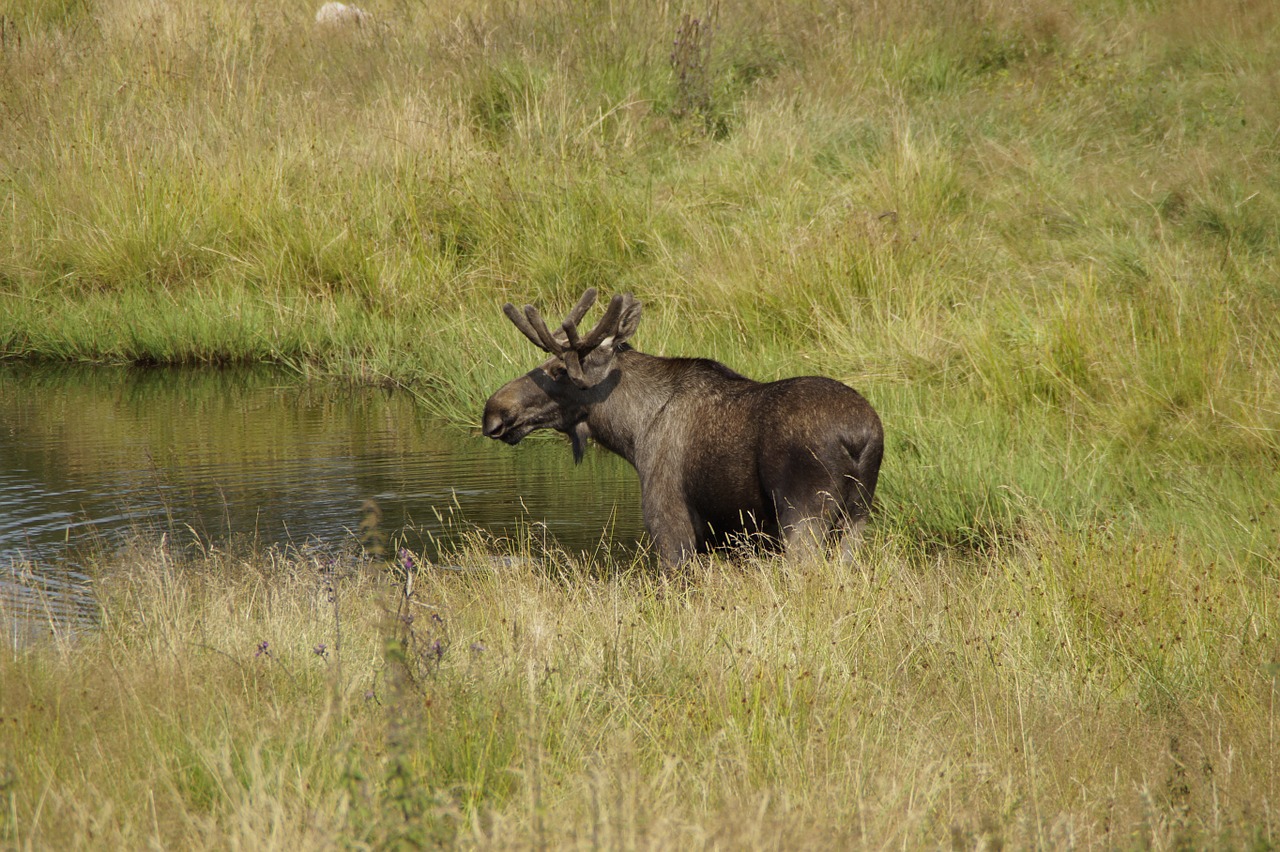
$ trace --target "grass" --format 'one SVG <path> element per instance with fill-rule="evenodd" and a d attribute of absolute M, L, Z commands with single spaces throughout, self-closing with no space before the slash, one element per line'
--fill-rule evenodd
<path fill-rule="evenodd" d="M 366 4 L 377 24 L 354 32 L 318 34 L 311 6 L 18 0 L 0 14 L 0 357 L 100 363 L 276 363 L 305 376 L 403 385 L 454 424 L 473 424 L 484 396 L 537 359 L 497 309 L 506 300 L 566 308 L 586 286 L 635 292 L 647 311 L 636 344 L 652 353 L 709 355 L 759 379 L 822 372 L 858 386 L 880 410 L 889 436 L 875 537 L 858 569 L 715 561 L 680 579 L 519 549 L 509 571 L 419 575 L 417 594 L 449 620 L 449 650 L 433 667 L 397 661 L 407 640 L 377 570 L 343 579 L 344 664 L 309 653 L 329 622 L 314 569 L 302 557 L 205 555 L 179 568 L 165 551 L 104 563 L 103 631 L 5 657 L 6 840 L 20 846 L 109 843 L 308 845 L 446 841 L 479 845 L 994 845 L 1275 845 L 1274 721 L 1280 469 L 1280 170 L 1276 156 L 1280 15 L 1264 2 L 944 4 L 534 4 Z M 508 552 L 496 544 L 470 554 L 476 567 Z"/>
<path fill-rule="evenodd" d="M 6 762 L 4 839 L 15 847 L 252 845 L 288 848 L 403 845 L 671 847 L 1028 846 L 1271 847 L 1276 839 L 1277 749 L 1275 631 L 1280 585 L 1237 564 L 1201 561 L 1174 540 L 1136 539 L 1103 527 L 1079 537 L 1045 521 L 1017 543 L 977 557 L 936 556 L 902 546 L 903 530 L 881 531 L 868 542 L 861 565 L 794 566 L 746 559 L 695 566 L 683 577 L 658 577 L 643 565 L 593 565 L 525 544 L 495 562 L 493 543 L 478 543 L 457 558 L 465 570 L 427 569 L 409 576 L 346 557 L 206 551 L 185 557 L 154 543 L 95 566 L 101 629 L 4 654 L 1 741 Z"/>

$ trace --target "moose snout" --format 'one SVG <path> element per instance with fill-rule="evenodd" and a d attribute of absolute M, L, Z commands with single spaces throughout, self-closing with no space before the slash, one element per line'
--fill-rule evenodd
<path fill-rule="evenodd" d="M 500 440 L 512 445 L 517 444 L 532 431 L 545 425 L 542 408 L 532 403 L 546 396 L 525 376 L 514 380 L 498 390 L 486 402 L 481 424 L 483 434 L 487 437 Z"/>
<path fill-rule="evenodd" d="M 482 426 L 482 432 L 487 437 L 496 439 L 500 439 L 510 426 L 510 420 L 500 412 L 494 411 L 486 410 L 483 417 Z"/>
<path fill-rule="evenodd" d="M 486 437 L 503 441 L 513 445 L 517 443 L 530 431 L 526 424 L 519 409 L 514 409 L 498 400 L 491 399 L 486 405 L 482 420 L 482 432 Z"/>

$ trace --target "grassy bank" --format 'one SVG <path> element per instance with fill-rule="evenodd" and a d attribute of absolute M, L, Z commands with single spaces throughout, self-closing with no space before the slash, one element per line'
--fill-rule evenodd
<path fill-rule="evenodd" d="M 0 748 L 5 756 L 0 836 L 13 847 L 357 848 L 444 843 L 478 847 L 848 848 L 852 846 L 1270 848 L 1277 842 L 1277 582 L 1225 562 L 1207 566 L 1172 541 L 1136 540 L 1106 529 L 1079 538 L 1045 523 L 1020 543 L 976 559 L 936 558 L 903 550 L 901 533 L 873 538 L 863 567 L 744 562 L 698 567 L 677 580 L 622 566 L 588 566 L 559 554 L 517 549 L 514 560 L 494 561 L 488 545 L 460 558 L 467 571 L 426 570 L 408 586 L 372 566 L 298 556 L 206 554 L 186 560 L 152 545 L 96 566 L 102 629 L 0 657 Z"/>
<path fill-rule="evenodd" d="M 402 383 L 456 423 L 472 424 L 484 395 L 536 357 L 497 309 L 507 299 L 564 308 L 586 286 L 635 291 L 648 307 L 637 345 L 655 353 L 710 355 L 759 378 L 820 371 L 863 389 L 892 426 L 884 498 L 948 542 L 988 537 L 1035 510 L 1072 522 L 1136 516 L 1234 552 L 1274 545 L 1277 510 L 1257 478 L 1280 463 L 1279 169 L 1274 150 L 1280 112 L 1270 82 L 1280 70 L 1279 18 L 1269 4 L 1028 3 L 1017 10 L 908 3 L 893 11 L 805 3 L 721 5 L 715 17 L 687 19 L 669 4 L 497 6 L 458 2 L 371 7 L 378 25 L 345 32 L 318 32 L 309 5 L 20 2 L 5 11 L 0 66 L 0 355 L 89 361 L 282 363 L 302 373 Z"/>
<path fill-rule="evenodd" d="M 498 310 L 507 299 L 564 310 L 586 286 L 635 292 L 646 304 L 639 349 L 715 357 L 758 379 L 821 372 L 858 386 L 881 412 L 889 439 L 874 537 L 857 568 L 718 561 L 683 579 L 538 553 L 483 571 L 506 546 L 477 548 L 468 573 L 420 575 L 409 628 L 383 571 L 362 569 L 338 581 L 336 610 L 315 565 L 300 557 L 142 552 L 101 564 L 102 631 L 5 655 L 0 672 L 6 843 L 314 846 L 447 839 L 480 845 L 1035 845 L 1276 845 L 1276 607 L 1280 566 L 1280 150 L 1280 11 L 1266 2 L 948 4 L 720 3 L 713 18 L 665 3 L 372 3 L 373 27 L 320 33 L 310 4 L 15 1 L 0 12 L 0 357 L 150 364 L 270 362 L 309 376 L 402 384 L 459 426 L 473 424 L 485 395 L 537 358 Z"/>

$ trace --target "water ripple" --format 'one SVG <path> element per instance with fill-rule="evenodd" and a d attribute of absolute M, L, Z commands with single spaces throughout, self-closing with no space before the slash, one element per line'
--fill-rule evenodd
<path fill-rule="evenodd" d="M 81 548 L 114 546 L 141 530 L 173 531 L 207 541 L 246 536 L 261 545 L 348 541 L 360 527 L 366 500 L 377 501 L 384 537 L 424 552 L 448 544 L 475 527 L 510 536 L 522 525 L 539 524 L 565 548 L 595 551 L 604 537 L 633 545 L 642 532 L 634 473 L 620 460 L 597 451 L 576 467 L 563 441 L 530 439 L 514 449 L 426 417 L 410 396 L 374 389 L 293 384 L 270 372 L 59 368 L 0 365 L 0 565 L 35 565 L 26 575 L 44 574 L 37 583 L 0 580 L 0 595 L 23 600 L 58 600 L 77 608 L 70 577 Z M 589 499 L 564 500 L 565 494 L 589 495 Z"/>

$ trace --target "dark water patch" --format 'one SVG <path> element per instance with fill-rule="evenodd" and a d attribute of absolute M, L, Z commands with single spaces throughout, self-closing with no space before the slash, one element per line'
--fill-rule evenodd
<path fill-rule="evenodd" d="M 395 390 L 305 383 L 273 371 L 55 367 L 0 364 L 0 566 L 7 566 L 0 591 L 7 598 L 35 593 L 54 601 L 82 580 L 74 575 L 82 552 L 110 550 L 141 531 L 204 543 L 240 542 L 256 548 L 381 543 L 390 550 L 402 546 L 433 558 L 479 528 L 499 536 L 517 536 L 530 525 L 566 550 L 595 552 L 604 547 L 635 548 L 643 529 L 634 474 L 623 461 L 597 450 L 575 468 L 568 445 L 557 440 L 529 440 L 514 449 L 430 417 L 410 394 Z"/>

